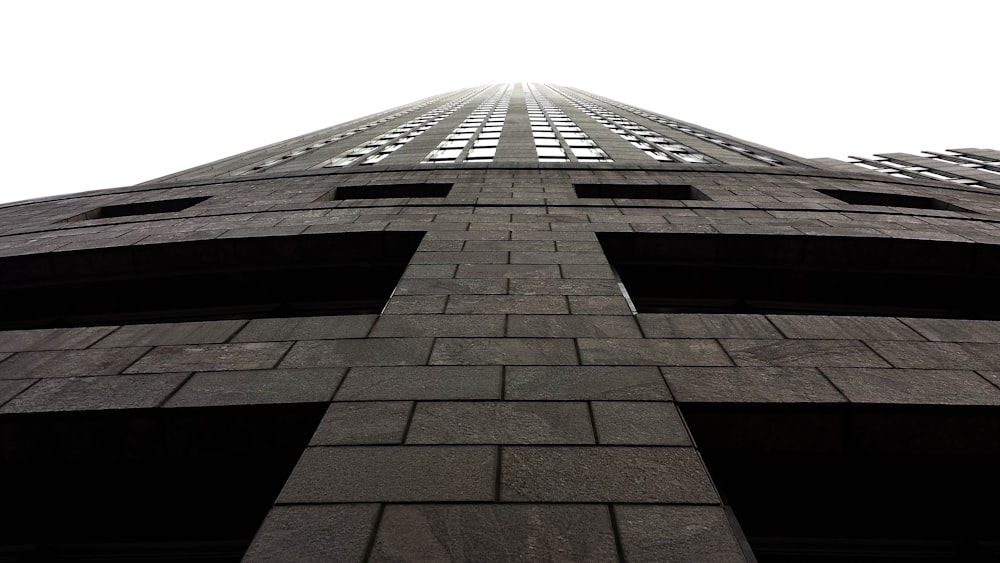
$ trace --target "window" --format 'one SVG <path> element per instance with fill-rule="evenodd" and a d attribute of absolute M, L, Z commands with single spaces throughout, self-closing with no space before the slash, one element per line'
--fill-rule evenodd
<path fill-rule="evenodd" d="M 122 247 L 0 258 L 0 303 L 4 303 L 4 314 L 0 321 L 0 330 L 19 328 L 41 328 L 263 317 L 287 317 L 380 312 L 424 234 L 400 231 L 224 239 Z"/>
<path fill-rule="evenodd" d="M 1000 245 L 868 237 L 749 235 L 715 235 L 656 233 L 598 233 L 598 239 L 638 312 L 755 313 L 930 317 L 1000 320 L 1000 302 L 994 297 L 1000 284 Z"/>
<path fill-rule="evenodd" d="M 928 197 L 899 194 L 846 190 L 826 189 L 816 190 L 851 205 L 861 205 L 943 210 L 972 213 L 971 211 L 935 198 Z"/>
<path fill-rule="evenodd" d="M 185 210 L 210 198 L 206 197 L 197 197 L 167 200 L 151 201 L 105 206 L 82 213 L 63 220 L 62 222 L 70 222 L 97 219 L 144 215 L 178 212 Z"/>
<path fill-rule="evenodd" d="M 995 481 L 1000 468 L 1000 410 L 996 407 L 936 407 L 826 404 L 803 405 L 690 403 L 679 406 L 715 484 L 729 505 L 759 562 L 903 561 L 996 561 L 1000 556 L 1000 528 L 993 514 L 982 510 L 1000 504 L 1000 490 Z"/>
<path fill-rule="evenodd" d="M 143 409 L 78 413 L 46 413 L 0 416 L 0 465 L 4 478 L 0 482 L 0 528 L 0 551 L 9 561 L 239 561 L 288 477 L 327 408 L 324 402 L 246 407 Z"/>

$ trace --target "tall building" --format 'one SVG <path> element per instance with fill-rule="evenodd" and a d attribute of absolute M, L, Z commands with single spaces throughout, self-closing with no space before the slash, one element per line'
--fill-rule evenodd
<path fill-rule="evenodd" d="M 881 174 L 796 156 L 570 87 L 514 84 L 471 88 L 437 96 L 134 186 L 0 205 L 0 561 L 46 561 L 75 559 L 249 561 L 841 561 L 981 561 L 999 558 L 1000 448 L 1000 193 L 983 184 Z"/>

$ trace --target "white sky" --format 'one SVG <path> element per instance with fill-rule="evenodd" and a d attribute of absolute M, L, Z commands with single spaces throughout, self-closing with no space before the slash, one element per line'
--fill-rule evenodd
<path fill-rule="evenodd" d="M 129 185 L 449 90 L 486 83 L 531 81 L 573 86 L 805 157 L 860 155 L 971 147 L 1000 149 L 1000 112 L 997 107 L 997 46 L 995 32 L 1000 10 L 999 1 L 850 0 L 837 2 L 727 1 L 475 1 L 266 2 L 252 1 L 11 1 L 6 3 L 0 18 L 0 53 L 4 53 L 0 95 L 0 148 L 7 166 L 0 178 L 0 202 Z"/>

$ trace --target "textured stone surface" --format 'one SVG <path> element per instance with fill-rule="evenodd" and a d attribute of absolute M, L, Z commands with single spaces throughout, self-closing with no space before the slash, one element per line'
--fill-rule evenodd
<path fill-rule="evenodd" d="M 609 515 L 605 506 L 581 504 L 565 505 L 497 504 L 429 505 L 388 505 L 384 512 L 372 552 L 370 561 L 396 561 L 409 560 L 434 561 L 619 561 Z"/>
<path fill-rule="evenodd" d="M 607 446 L 603 447 L 571 446 L 509 446 L 502 449 L 501 468 L 501 501 L 533 501 L 564 502 L 711 503 L 720 501 L 703 465 L 694 448 Z"/>
<path fill-rule="evenodd" d="M 487 501 L 493 499 L 495 486 L 496 448 L 492 446 L 342 446 L 338 447 L 311 447 L 306 450 L 288 480 L 277 501 L 284 503 L 351 502 Z"/>
<path fill-rule="evenodd" d="M 932 341 L 957 342 L 985 342 L 1000 343 L 1000 321 L 971 320 L 957 319 L 937 319 L 907 318 L 901 320 L 925 338 Z"/>
<path fill-rule="evenodd" d="M 628 445 L 690 445 L 691 442 L 677 409 L 671 402 L 644 402 L 594 401 L 592 405 L 595 426 L 597 431 L 598 443 L 603 444 Z"/>
<path fill-rule="evenodd" d="M 0 413 L 121 409 L 157 407 L 185 380 L 187 374 L 147 374 L 132 376 L 69 377 L 42 379 L 0 408 Z"/>
<path fill-rule="evenodd" d="M 730 359 L 715 340 L 688 339 L 684 340 L 616 339 L 578 339 L 582 363 L 586 365 L 714 365 L 731 365 Z"/>
<path fill-rule="evenodd" d="M 730 314 L 720 315 L 698 314 L 652 314 L 646 313 L 637 316 L 645 336 L 649 338 L 782 338 L 782 334 L 762 315 L 744 315 Z"/>
<path fill-rule="evenodd" d="M 682 402 L 741 402 L 760 403 L 780 402 L 799 403 L 841 402 L 845 399 L 837 390 L 815 367 L 663 367 L 662 372 L 676 400 Z"/>
<path fill-rule="evenodd" d="M 76 350 L 65 351 L 27 352 L 17 353 L 0 362 L 0 379 L 13 379 L 63 377 L 95 375 L 111 375 L 119 373 L 150 349 L 143 348 L 131 348 Z"/>
<path fill-rule="evenodd" d="M 192 371 L 210 371 L 266 369 L 274 367 L 289 348 L 290 343 L 247 343 L 241 344 L 200 345 L 182 346 L 165 346 L 155 348 L 126 370 L 126 373 L 146 373 Z"/>
<path fill-rule="evenodd" d="M 823 368 L 823 373 L 853 402 L 876 403 L 940 404 L 1000 405 L 1000 391 L 973 371 L 951 370 Z"/>
<path fill-rule="evenodd" d="M 31 379 L 23 379 L 21 380 L 0 380 L 0 405 L 2 405 L 20 393 L 25 389 L 31 386 L 37 380 Z"/>
<path fill-rule="evenodd" d="M 781 331 L 787 338 L 822 339 L 862 339 L 885 340 L 924 340 L 921 336 L 898 320 L 893 318 L 837 316 L 795 315 L 769 315 L 768 317 Z"/>
<path fill-rule="evenodd" d="M 401 444 L 413 406 L 411 402 L 393 401 L 391 402 L 364 402 L 334 403 L 328 409 L 316 430 L 310 443 L 312 445 L 352 445 L 375 444 Z"/>
<path fill-rule="evenodd" d="M 362 338 L 367 335 L 377 317 L 376 315 L 338 315 L 340 316 L 258 319 L 250 321 L 234 338 L 233 342 L 254 342 L 351 338 Z"/>
<path fill-rule="evenodd" d="M 603 338 L 638 338 L 642 336 L 635 321 L 632 316 L 599 316 L 595 315 L 585 316 L 561 315 L 509 315 L 507 325 L 507 336 L 516 337 L 580 337 Z"/>
<path fill-rule="evenodd" d="M 594 438 L 590 416 L 586 403 L 581 402 L 509 402 L 425 402 L 417 405 L 406 442 L 410 444 L 593 444 Z"/>
<path fill-rule="evenodd" d="M 318 402 L 330 400 L 345 371 L 341 368 L 318 368 L 314 369 L 285 369 L 196 373 L 171 397 L 165 406 L 182 407 L 225 405 Z"/>
<path fill-rule="evenodd" d="M 380 318 L 371 333 L 371 337 L 419 337 L 423 336 L 446 337 L 498 337 L 504 335 L 505 319 L 503 315 L 473 315 L 449 314 L 447 315 L 387 315 Z"/>
<path fill-rule="evenodd" d="M 552 365 L 577 364 L 576 351 L 572 339 L 516 338 L 437 338 L 429 363 L 439 365 Z"/>
<path fill-rule="evenodd" d="M 271 510 L 254 539 L 243 560 L 248 563 L 294 561 L 326 561 L 359 562 L 364 560 L 364 555 L 375 526 L 378 513 L 378 504 L 335 504 L 321 505 L 277 506 Z"/>
<path fill-rule="evenodd" d="M 505 398 L 512 400 L 670 400 L 670 394 L 656 367 L 647 366 L 625 367 L 602 366 L 510 366 L 506 370 L 506 381 Z"/>
<path fill-rule="evenodd" d="M 853 340 L 723 340 L 722 345 L 738 366 L 825 366 L 848 367 L 889 367 L 886 361 L 861 342 Z"/>
<path fill-rule="evenodd" d="M 882 342 L 876 341 L 871 343 L 872 348 L 889 361 L 894 366 L 900 368 L 935 369 L 950 369 L 954 368 L 991 370 L 1000 365 L 1000 345 L 983 343 L 916 342 Z M 0 364 L 1 370 L 4 364 Z"/>
<path fill-rule="evenodd" d="M 300 341 L 295 344 L 281 363 L 282 367 L 332 367 L 402 365 L 419 365 L 425 363 L 429 353 L 432 340 L 425 338 L 382 338 L 380 339 L 363 339 Z"/>
<path fill-rule="evenodd" d="M 148 346 L 221 343 L 225 342 L 248 321 L 241 320 L 227 320 L 164 324 L 147 324 L 122 326 L 96 344 L 96 348 L 138 346 Z"/>
<path fill-rule="evenodd" d="M 11 352 L 53 350 L 80 349 L 86 348 L 103 338 L 117 328 L 113 326 L 104 327 L 98 326 L 96 327 L 62 328 L 50 329 L 16 330 L 0 331 L 0 352 Z"/>
<path fill-rule="evenodd" d="M 743 552 L 722 508 L 718 506 L 660 506 L 616 505 L 614 509 L 625 559 L 630 562 L 650 562 L 677 561 L 706 563 L 748 561 L 747 556 Z"/>
<path fill-rule="evenodd" d="M 338 390 L 334 400 L 342 401 L 363 400 L 460 400 L 499 399 L 501 394 L 502 366 L 413 366 L 409 367 L 364 367 L 352 368 Z"/>

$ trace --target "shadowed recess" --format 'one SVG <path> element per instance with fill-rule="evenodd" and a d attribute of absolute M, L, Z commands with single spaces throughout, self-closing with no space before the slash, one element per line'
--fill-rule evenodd
<path fill-rule="evenodd" d="M 992 508 L 1000 501 L 1000 489 L 996 477 L 1000 472 L 1000 409 L 993 407 L 952 407 L 828 405 L 742 405 L 701 403 L 680 407 L 711 475 L 726 504 L 730 505 L 760 563 L 859 561 L 926 562 L 993 561 L 1000 559 L 1000 518 Z"/>
<path fill-rule="evenodd" d="M 296 405 L 7 415 L 0 418 L 0 560 L 13 562 L 98 560 L 135 561 L 239 561 L 322 417 L 326 404 Z"/>
<path fill-rule="evenodd" d="M 598 233 L 599 241 L 639 313 L 741 313 L 932 317 L 1000 320 L 1000 300 L 996 300 L 996 288 L 1000 286 L 1000 246 L 946 241 L 865 237 L 782 235 L 739 235 L 636 233 Z"/>
<path fill-rule="evenodd" d="M 285 317 L 380 313 L 422 238 L 423 232 L 363 232 L 311 235 L 222 239 L 53 253 L 0 259 L 0 329 L 57 327 L 238 318 Z"/>

